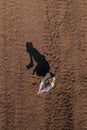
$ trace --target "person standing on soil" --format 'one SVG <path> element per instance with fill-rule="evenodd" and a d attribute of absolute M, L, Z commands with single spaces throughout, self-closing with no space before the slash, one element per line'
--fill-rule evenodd
<path fill-rule="evenodd" d="M 45 58 L 44 55 L 40 54 L 38 50 L 35 48 L 34 48 L 32 43 L 31 42 L 27 42 L 26 45 L 27 52 L 29 53 L 30 59 L 30 64 L 25 66 L 29 69 L 33 67 L 34 63 L 34 60 L 37 64 L 36 67 L 34 69 L 32 74 L 36 73 L 38 76 L 43 76 L 43 78 L 40 83 L 39 90 L 37 94 L 41 94 L 45 92 L 47 92 L 52 88 L 54 87 L 56 78 L 55 79 L 55 75 L 50 72 L 49 73 L 50 68 L 49 64 Z"/>
<path fill-rule="evenodd" d="M 38 91 L 37 95 L 42 94 L 42 93 L 47 92 L 52 88 L 54 87 L 56 79 L 54 74 L 53 74 L 49 72 L 48 72 L 44 78 L 42 79 L 39 87 L 39 91 Z"/>

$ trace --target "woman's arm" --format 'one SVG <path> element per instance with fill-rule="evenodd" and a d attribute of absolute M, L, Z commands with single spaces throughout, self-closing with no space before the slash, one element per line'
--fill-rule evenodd
<path fill-rule="evenodd" d="M 56 79 L 55 77 L 52 78 L 51 87 L 54 87 Z"/>

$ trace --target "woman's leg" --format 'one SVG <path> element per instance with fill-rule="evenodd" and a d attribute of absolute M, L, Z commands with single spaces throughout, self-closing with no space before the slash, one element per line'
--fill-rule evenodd
<path fill-rule="evenodd" d="M 37 95 L 43 93 L 44 91 L 44 89 L 42 89 L 44 84 L 43 80 L 40 84 L 39 89 Z"/>
<path fill-rule="evenodd" d="M 44 84 L 43 80 L 40 84 L 39 88 L 39 92 L 41 90 Z"/>
<path fill-rule="evenodd" d="M 43 88 L 42 90 L 38 91 L 37 95 L 41 94 L 45 92 Z"/>

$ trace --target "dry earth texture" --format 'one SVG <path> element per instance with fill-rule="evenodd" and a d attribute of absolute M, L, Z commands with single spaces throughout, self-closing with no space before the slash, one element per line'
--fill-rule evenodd
<path fill-rule="evenodd" d="M 87 68 L 87 0 L 0 0 L 0 130 L 87 130 Z M 26 42 L 32 42 L 34 48 L 37 49 L 40 54 L 45 56 L 45 60 L 46 59 L 50 66 L 50 71 L 56 75 L 56 86 L 50 92 L 37 96 L 37 92 L 39 87 L 39 83 L 42 78 L 36 74 L 32 75 L 33 70 L 37 64 L 34 60 L 34 66 L 30 70 L 26 67 L 30 62 L 29 55 L 26 50 Z"/>

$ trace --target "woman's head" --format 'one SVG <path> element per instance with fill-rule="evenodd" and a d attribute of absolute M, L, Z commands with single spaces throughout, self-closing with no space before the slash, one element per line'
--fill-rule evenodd
<path fill-rule="evenodd" d="M 54 87 L 54 83 L 52 78 L 50 78 L 48 82 L 49 84 L 50 82 L 51 87 Z"/>
<path fill-rule="evenodd" d="M 52 83 L 52 79 L 51 78 L 47 81 L 51 84 Z"/>

